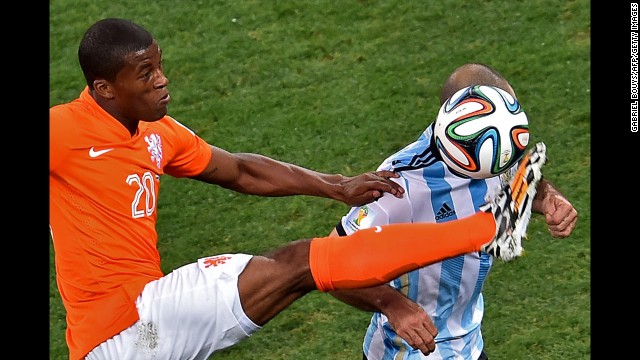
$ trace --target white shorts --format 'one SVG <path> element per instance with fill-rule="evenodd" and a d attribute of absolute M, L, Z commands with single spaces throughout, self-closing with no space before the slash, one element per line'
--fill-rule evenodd
<path fill-rule="evenodd" d="M 237 285 L 238 277 L 253 256 L 245 254 L 224 254 L 199 259 L 196 263 L 186 265 L 157 280 L 147 284 L 136 301 L 140 319 L 130 327 L 94 348 L 87 356 L 86 360 L 121 360 L 206 359 L 216 351 L 229 347 L 248 337 L 260 328 L 245 315 L 240 302 Z"/>

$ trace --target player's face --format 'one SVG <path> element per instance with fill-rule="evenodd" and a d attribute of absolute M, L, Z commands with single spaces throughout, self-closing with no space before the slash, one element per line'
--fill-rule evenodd
<path fill-rule="evenodd" d="M 113 91 L 117 109 L 124 118 L 131 121 L 157 121 L 167 113 L 167 106 L 170 100 L 169 92 L 167 88 L 168 80 L 164 75 L 162 63 L 162 52 L 155 39 L 151 45 L 145 50 L 129 54 L 125 59 L 126 64 L 123 69 L 119 72 L 113 85 Z"/>

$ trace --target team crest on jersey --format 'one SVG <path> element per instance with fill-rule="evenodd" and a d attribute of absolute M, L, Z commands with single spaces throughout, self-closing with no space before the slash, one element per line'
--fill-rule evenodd
<path fill-rule="evenodd" d="M 162 156 L 162 144 L 160 136 L 157 134 L 152 134 L 144 137 L 144 139 L 148 145 L 147 149 L 151 156 L 151 161 L 155 163 L 159 170 L 161 168 Z"/>
<path fill-rule="evenodd" d="M 352 231 L 356 231 L 362 228 L 368 228 L 372 222 L 375 218 L 376 213 L 372 209 L 365 205 L 353 210 L 348 214 L 345 222 L 347 227 Z"/>

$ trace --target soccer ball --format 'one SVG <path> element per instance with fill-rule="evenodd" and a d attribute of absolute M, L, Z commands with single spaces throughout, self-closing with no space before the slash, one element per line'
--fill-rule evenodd
<path fill-rule="evenodd" d="M 529 139 L 528 120 L 518 101 L 507 92 L 496 87 L 481 85 L 473 85 L 458 91 L 441 106 L 434 127 L 435 144 L 443 160 L 452 172 L 464 178 L 482 179 L 497 176 L 512 167 L 524 155 Z"/>

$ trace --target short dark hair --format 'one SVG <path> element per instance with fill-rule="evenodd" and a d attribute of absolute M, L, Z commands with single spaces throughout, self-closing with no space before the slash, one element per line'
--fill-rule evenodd
<path fill-rule="evenodd" d="M 78 54 L 79 62 L 88 86 L 92 89 L 94 80 L 98 78 L 114 81 L 118 72 L 125 66 L 125 58 L 128 54 L 146 49 L 153 43 L 153 36 L 145 29 L 129 20 L 116 18 L 107 18 L 96 22 L 86 31 L 79 45 Z"/>

